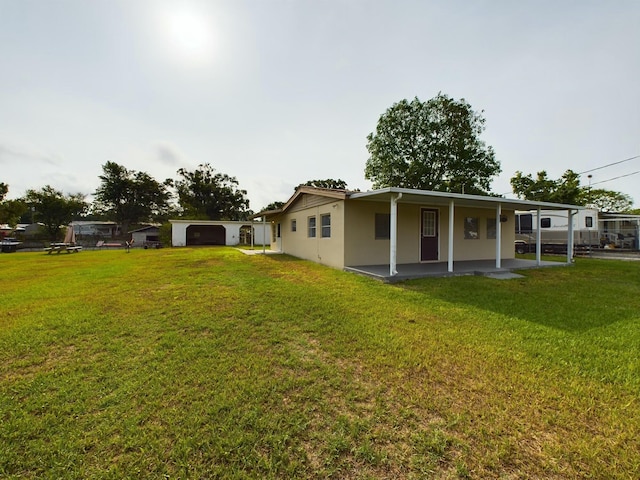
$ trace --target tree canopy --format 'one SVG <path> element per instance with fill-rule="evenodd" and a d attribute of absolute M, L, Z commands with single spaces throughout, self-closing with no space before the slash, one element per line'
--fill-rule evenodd
<path fill-rule="evenodd" d="M 519 171 L 510 180 L 513 192 L 519 198 L 530 200 L 586 206 L 590 205 L 595 207 L 602 212 L 629 212 L 633 204 L 633 199 L 629 196 L 620 192 L 603 189 L 593 189 L 588 186 L 581 186 L 579 174 L 569 169 L 559 179 L 555 180 L 549 178 L 546 171 L 537 172 L 535 179 L 531 174 L 525 175 Z"/>
<path fill-rule="evenodd" d="M 586 205 L 594 205 L 600 212 L 623 213 L 632 213 L 631 207 L 633 206 L 633 199 L 628 195 L 620 192 L 603 189 L 589 189 L 587 188 L 583 195 L 586 201 L 583 203 Z"/>
<path fill-rule="evenodd" d="M 169 208 L 170 193 L 168 189 L 172 182 L 170 180 L 160 183 L 146 173 L 128 169 L 114 162 L 107 162 L 103 167 L 103 174 L 99 176 L 101 183 L 95 194 L 95 199 L 93 205 L 94 211 L 98 214 L 111 218 L 123 225 L 123 231 L 127 230 L 130 224 L 153 221 L 160 219 L 168 212 Z"/>
<path fill-rule="evenodd" d="M 261 211 L 268 211 L 277 210 L 283 207 L 286 203 L 287 202 L 277 201 L 276 201 L 271 203 L 264 207 Z"/>
<path fill-rule="evenodd" d="M 59 236 L 61 226 L 68 225 L 73 219 L 82 215 L 88 207 L 83 194 L 74 194 L 66 195 L 48 185 L 39 190 L 28 190 L 24 198 L 25 204 L 33 210 L 33 220 L 43 224 L 49 238 L 54 242 Z"/>
<path fill-rule="evenodd" d="M 520 171 L 517 171 L 510 181 L 513 192 L 518 198 L 535 201 L 542 201 L 556 203 L 579 205 L 583 205 L 583 190 L 580 186 L 580 182 L 579 175 L 571 170 L 567 170 L 560 179 L 556 180 L 548 178 L 546 170 L 538 172 L 535 180 L 531 174 L 525 175 Z"/>
<path fill-rule="evenodd" d="M 502 171 L 492 148 L 479 138 L 485 127 L 485 119 L 463 99 L 457 101 L 443 94 L 439 94 L 425 103 L 416 98 L 410 102 L 406 99 L 394 104 L 379 118 L 376 131 L 367 136 L 367 148 L 370 155 L 365 168 L 365 178 L 373 181 L 374 188 L 389 187 L 400 187 L 474 194 L 488 194 L 492 178 Z"/>
<path fill-rule="evenodd" d="M 7 224 L 14 228 L 18 222 L 21 216 L 27 211 L 27 207 L 23 200 L 4 200 L 9 191 L 9 185 L 0 182 L 0 224 Z"/>
<path fill-rule="evenodd" d="M 344 180 L 340 179 L 326 179 L 322 180 L 310 180 L 300 186 L 309 186 L 319 188 L 335 189 L 346 190 L 347 188 L 347 184 Z"/>
<path fill-rule="evenodd" d="M 177 192 L 179 204 L 183 217 L 197 219 L 224 220 L 246 220 L 252 213 L 249 209 L 249 201 L 246 197 L 247 192 L 238 188 L 238 182 L 236 178 L 216 171 L 210 164 L 200 164 L 196 170 L 190 171 L 183 168 L 177 172 L 182 178 L 175 182 L 175 187 Z"/>

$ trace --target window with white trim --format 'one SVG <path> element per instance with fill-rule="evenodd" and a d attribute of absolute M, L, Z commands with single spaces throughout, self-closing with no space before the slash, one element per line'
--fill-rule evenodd
<path fill-rule="evenodd" d="M 317 217 L 313 216 L 312 217 L 308 217 L 308 237 L 311 238 L 315 238 L 316 236 L 316 218 Z"/>
<path fill-rule="evenodd" d="M 324 238 L 330 238 L 331 236 L 331 215 L 329 214 L 325 214 L 321 215 L 321 237 Z"/>

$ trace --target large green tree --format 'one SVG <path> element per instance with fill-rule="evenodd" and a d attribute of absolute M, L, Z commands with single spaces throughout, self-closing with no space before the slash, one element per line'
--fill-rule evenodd
<path fill-rule="evenodd" d="M 249 209 L 249 201 L 246 197 L 247 192 L 238 188 L 239 184 L 236 178 L 216 171 L 210 164 L 200 164 L 196 170 L 190 171 L 183 168 L 177 171 L 181 178 L 175 182 L 179 205 L 182 211 L 182 216 L 186 218 L 218 220 L 246 220 L 252 213 Z"/>
<path fill-rule="evenodd" d="M 75 194 L 66 195 L 62 192 L 48 185 L 39 190 L 28 190 L 25 195 L 24 200 L 26 204 L 33 212 L 33 220 L 42 224 L 50 240 L 54 241 L 60 238 L 61 232 L 61 227 L 68 225 L 71 221 L 79 217 L 87 210 L 88 206 L 84 195 L 79 193 Z"/>
<path fill-rule="evenodd" d="M 121 224 L 123 231 L 128 231 L 129 225 L 144 222 L 163 221 L 170 208 L 171 195 L 169 191 L 172 181 L 167 179 L 163 184 L 157 181 L 147 173 L 128 169 L 114 162 L 107 162 L 103 167 L 103 174 L 99 176 L 101 183 L 95 193 L 93 206 L 94 212 Z"/>
<path fill-rule="evenodd" d="M 463 99 L 455 100 L 443 94 L 439 94 L 425 103 L 416 98 L 410 102 L 406 99 L 392 105 L 379 119 L 375 132 L 369 134 L 367 146 L 370 155 L 365 168 L 365 177 L 373 182 L 374 188 L 389 187 L 400 187 L 474 194 L 488 194 L 492 178 L 502 171 L 492 148 L 479 138 L 485 127 L 485 119 Z"/>

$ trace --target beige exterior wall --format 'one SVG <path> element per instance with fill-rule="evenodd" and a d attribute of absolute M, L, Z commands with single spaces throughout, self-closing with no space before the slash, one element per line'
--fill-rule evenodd
<path fill-rule="evenodd" d="M 345 201 L 311 195 L 302 195 L 295 204 L 290 207 L 285 214 L 272 219 L 272 248 L 300 258 L 309 260 L 336 268 L 344 268 L 344 227 L 345 223 L 344 219 Z M 331 236 L 327 238 L 322 237 L 322 215 L 330 215 L 331 221 Z M 311 216 L 316 218 L 316 237 L 309 237 L 308 228 L 308 220 Z M 292 223 L 295 219 L 296 225 L 296 232 L 292 231 Z M 277 237 L 277 226 L 280 222 L 280 238 Z"/>
<path fill-rule="evenodd" d="M 346 201 L 345 224 L 349 227 L 345 233 L 344 266 L 389 264 L 390 240 L 375 240 L 375 213 L 389 213 L 390 205 L 384 202 Z M 476 260 L 495 259 L 496 239 L 487 239 L 487 220 L 496 218 L 496 208 L 485 209 L 456 207 L 454 214 L 454 260 Z M 434 209 L 438 211 L 439 253 L 438 261 L 446 261 L 448 257 L 449 233 L 449 207 L 399 203 L 398 210 L 397 264 L 420 262 L 421 218 L 421 208 Z M 515 258 L 514 210 L 503 210 L 502 215 L 507 217 L 507 221 L 502 223 L 501 250 L 503 259 Z M 465 239 L 465 221 L 467 217 L 477 218 L 478 230 L 478 237 L 474 239 Z"/>
<path fill-rule="evenodd" d="M 488 219 L 496 219 L 496 209 L 456 208 L 454 215 L 454 228 L 455 232 L 454 247 L 454 260 L 487 260 L 496 258 L 496 239 L 488 239 L 488 230 L 487 225 Z M 502 216 L 506 217 L 507 221 L 501 223 L 501 259 L 511 259 L 515 257 L 515 220 L 514 211 L 502 209 Z M 467 218 L 478 218 L 478 239 L 465 239 L 465 223 Z"/>

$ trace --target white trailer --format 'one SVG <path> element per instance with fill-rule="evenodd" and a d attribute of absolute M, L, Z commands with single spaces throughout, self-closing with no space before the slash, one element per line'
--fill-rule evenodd
<path fill-rule="evenodd" d="M 538 222 L 538 210 L 531 211 L 516 211 L 515 220 L 515 248 L 517 253 L 535 252 L 537 248 L 538 226 L 540 224 L 540 234 L 541 252 L 566 253 L 569 233 L 568 211 L 562 210 L 540 210 L 540 218 Z M 586 250 L 600 245 L 600 237 L 598 229 L 598 210 L 589 208 L 575 211 L 572 216 L 573 244 L 574 250 Z"/>

